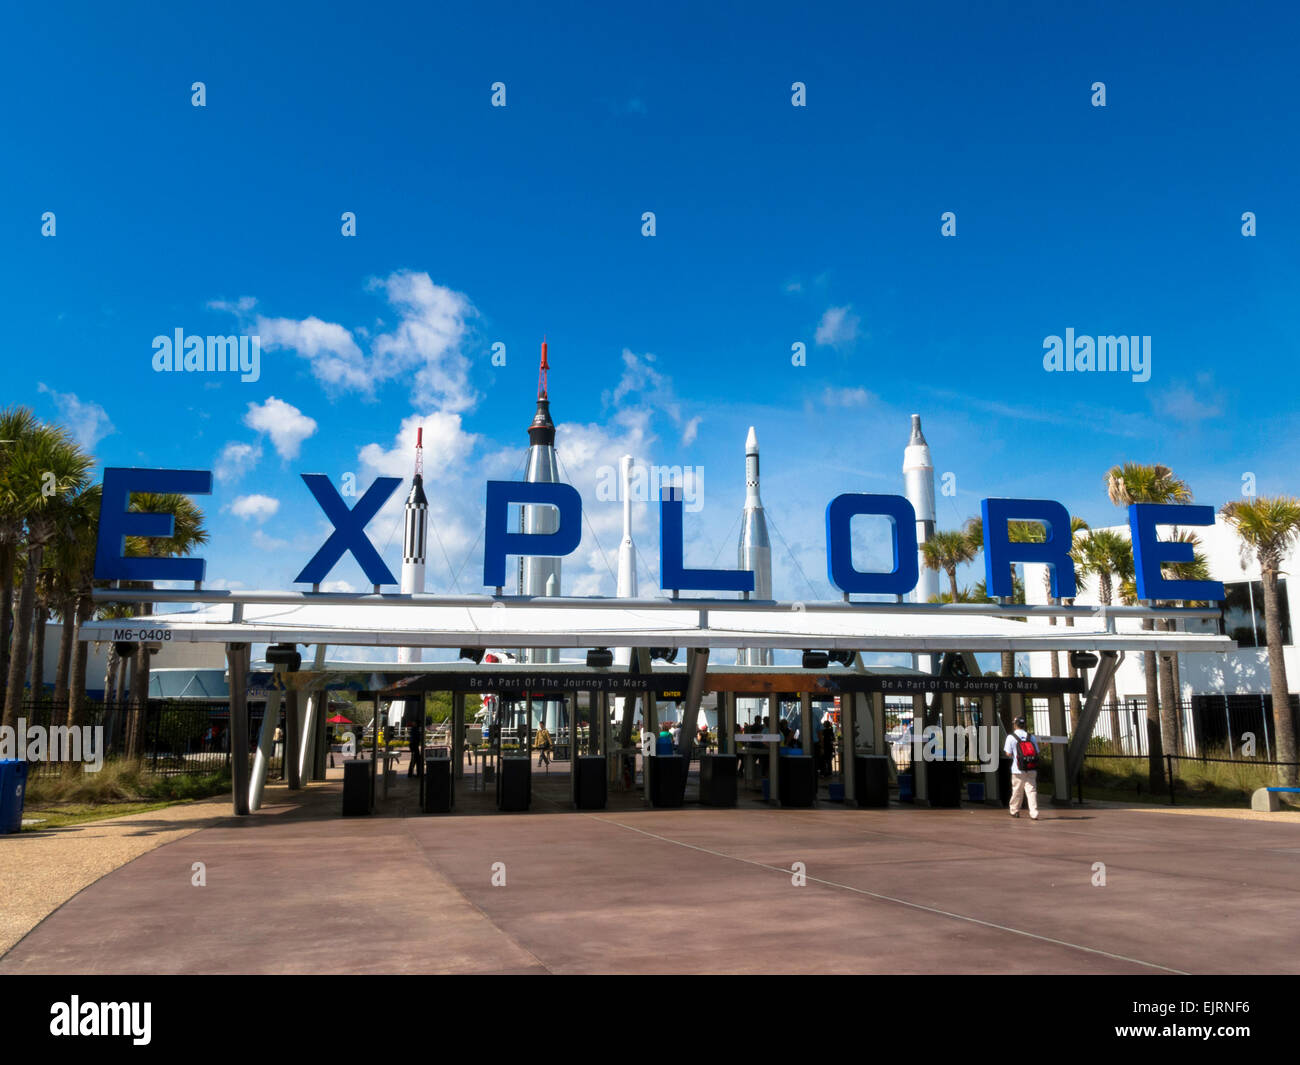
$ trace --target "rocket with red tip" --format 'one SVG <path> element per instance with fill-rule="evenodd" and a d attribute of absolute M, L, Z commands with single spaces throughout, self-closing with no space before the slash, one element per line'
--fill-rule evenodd
<path fill-rule="evenodd" d="M 417 431 L 415 466 L 411 489 L 405 505 L 405 523 L 401 577 L 401 593 L 406 594 L 424 593 L 425 589 L 426 542 L 428 522 L 428 504 L 423 487 L 422 468 L 422 426 Z M 420 648 L 403 647 L 398 649 L 398 662 L 421 662 Z"/>

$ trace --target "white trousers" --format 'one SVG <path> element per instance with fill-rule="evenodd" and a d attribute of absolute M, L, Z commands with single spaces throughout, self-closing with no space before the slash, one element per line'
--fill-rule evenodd
<path fill-rule="evenodd" d="M 1011 773 L 1012 791 L 1009 810 L 1013 814 L 1018 813 L 1022 803 L 1022 798 L 1026 801 L 1031 816 L 1036 816 L 1038 811 L 1037 800 L 1037 771 L 1033 771 L 1026 773 Z"/>

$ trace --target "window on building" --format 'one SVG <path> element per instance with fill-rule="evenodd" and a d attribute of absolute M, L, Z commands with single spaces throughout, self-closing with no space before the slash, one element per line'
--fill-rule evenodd
<path fill-rule="evenodd" d="M 1266 647 L 1266 624 L 1262 581 L 1225 583 L 1225 599 L 1222 605 L 1223 614 L 1218 631 L 1235 640 L 1240 647 Z M 1283 645 L 1292 645 L 1289 603 L 1285 578 L 1278 578 L 1278 592 L 1280 625 Z"/>

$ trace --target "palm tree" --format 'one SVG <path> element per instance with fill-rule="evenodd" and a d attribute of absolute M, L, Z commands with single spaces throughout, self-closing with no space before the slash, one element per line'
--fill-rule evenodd
<path fill-rule="evenodd" d="M 171 493 L 132 493 L 130 509 L 135 512 L 171 514 L 173 518 L 173 531 L 171 537 L 159 538 L 127 537 L 126 554 L 174 557 L 186 555 L 209 540 L 202 512 L 189 496 Z M 126 746 L 128 757 L 134 757 L 138 752 L 147 704 L 149 684 L 149 650 L 142 643 L 136 650 L 137 660 L 132 682 Z M 152 614 L 152 603 L 139 605 L 137 616 Z M 140 587 L 152 588 L 152 582 L 147 582 Z"/>
<path fill-rule="evenodd" d="M 1159 675 L 1162 702 L 1174 708 L 1173 720 L 1176 750 L 1181 754 L 1184 732 L 1183 724 L 1180 679 L 1176 654 L 1163 654 L 1161 658 Z M 1172 540 L 1190 544 L 1193 550 L 1193 559 L 1187 562 L 1163 564 L 1162 568 L 1171 579 L 1189 581 L 1209 581 L 1211 577 L 1207 559 L 1199 550 L 1200 542 L 1196 534 L 1186 530 L 1176 530 Z M 1177 624 L 1176 619 L 1168 619 L 1164 627 L 1172 632 Z M 1203 604 L 1186 601 L 1178 601 L 1173 605 L 1186 606 Z"/>
<path fill-rule="evenodd" d="M 1095 576 L 1098 582 L 1098 598 L 1103 608 L 1114 604 L 1115 580 L 1122 582 L 1133 578 L 1134 568 L 1130 542 L 1123 535 L 1111 529 L 1099 529 L 1077 539 L 1072 554 L 1076 567 L 1076 576 L 1084 579 Z M 1119 751 L 1120 730 L 1117 687 L 1113 673 L 1108 688 L 1112 742 Z"/>
<path fill-rule="evenodd" d="M 1220 510 L 1223 518 L 1233 526 L 1241 542 L 1241 552 L 1244 563 L 1252 553 L 1261 568 L 1273 719 L 1279 761 L 1293 763 L 1282 770 L 1281 778 L 1288 784 L 1295 787 L 1298 778 L 1296 724 L 1291 710 L 1282 639 L 1278 583 L 1281 563 L 1300 535 L 1300 501 L 1293 497 L 1280 496 L 1231 501 Z"/>
<path fill-rule="evenodd" d="M 956 600 L 950 592 L 942 592 L 935 596 L 930 597 L 929 603 L 975 603 L 987 601 L 987 596 L 980 591 L 978 595 L 975 588 L 964 588 L 959 590 Z"/>
<path fill-rule="evenodd" d="M 1191 490 L 1184 481 L 1176 478 L 1169 466 L 1125 463 L 1111 468 L 1104 479 L 1108 496 L 1113 504 L 1126 507 L 1134 503 L 1186 503 L 1192 500 Z M 1176 747 L 1177 734 L 1173 704 L 1163 705 L 1160 698 L 1157 655 L 1153 652 L 1143 652 L 1146 694 L 1149 786 L 1154 791 L 1165 790 L 1164 749 Z M 1144 629 L 1154 631 L 1156 627 L 1153 619 L 1145 618 L 1141 624 Z"/>
<path fill-rule="evenodd" d="M 6 510 L 21 515 L 27 530 L 26 562 L 14 620 L 14 631 L 5 699 L 4 724 L 15 726 L 22 702 L 25 670 L 32 631 L 37 580 L 45 548 L 68 519 L 68 499 L 87 486 L 93 461 L 61 427 L 41 424 L 24 438 L 19 439 L 0 475 L 0 497 Z"/>
<path fill-rule="evenodd" d="M 56 706 L 68 704 L 74 654 L 73 647 L 77 624 L 77 600 L 82 583 L 93 569 L 101 494 L 100 485 L 91 485 L 68 501 L 68 518 L 63 535 L 57 538 L 46 551 L 45 559 L 50 601 L 62 627 L 55 675 L 54 702 Z"/>
<path fill-rule="evenodd" d="M 71 525 L 75 547 L 70 556 L 70 582 L 74 590 L 75 601 L 65 622 L 74 628 L 69 668 L 67 724 L 71 727 L 81 726 L 85 701 L 88 646 L 80 637 L 80 627 L 95 616 L 95 609 L 92 594 L 98 523 L 102 486 L 97 483 L 78 496 L 75 505 L 75 518 Z"/>
<path fill-rule="evenodd" d="M 978 552 L 978 547 L 974 546 L 968 534 L 960 531 L 938 531 L 922 547 L 924 562 L 927 569 L 945 572 L 950 582 L 949 601 L 960 601 L 960 595 L 957 583 L 957 566 L 971 561 Z"/>
<path fill-rule="evenodd" d="M 14 593 L 19 547 L 23 540 L 24 518 L 18 506 L 17 500 L 0 491 L 0 692 L 6 691 L 9 669 Z M 0 485 L 7 479 L 6 471 L 12 463 L 22 441 L 27 440 L 40 424 L 27 407 L 10 406 L 0 411 Z"/>

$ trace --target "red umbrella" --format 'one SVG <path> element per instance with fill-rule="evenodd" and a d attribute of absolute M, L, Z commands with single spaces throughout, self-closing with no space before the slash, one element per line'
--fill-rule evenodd
<path fill-rule="evenodd" d="M 327 719 L 327 723 L 332 724 L 353 724 L 351 720 L 340 714 L 336 714 L 334 717 Z"/>

